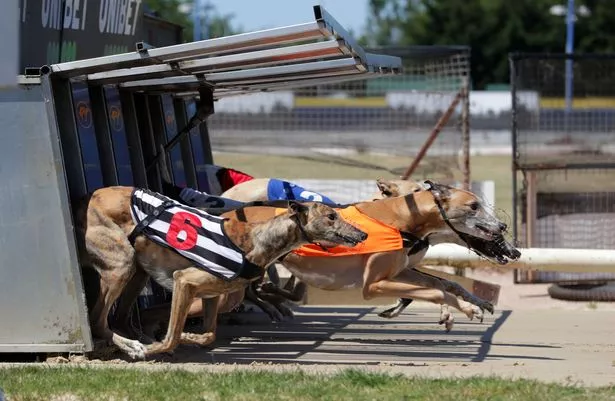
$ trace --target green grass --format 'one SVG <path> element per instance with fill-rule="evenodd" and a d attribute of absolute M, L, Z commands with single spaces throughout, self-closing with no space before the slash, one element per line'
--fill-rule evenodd
<path fill-rule="evenodd" d="M 500 400 L 547 401 L 590 400 L 595 401 L 615 399 L 615 388 L 584 388 L 579 386 L 548 384 L 527 380 L 511 380 L 492 378 L 451 379 L 422 379 L 362 372 L 357 370 L 349 370 L 333 375 L 317 375 L 298 372 L 284 373 L 274 373 L 263 371 L 238 371 L 230 373 L 213 373 L 209 372 L 193 373 L 179 370 L 147 371 L 140 369 L 118 369 L 75 367 L 21 367 L 0 370 L 0 385 L 4 390 L 8 401 L 33 400 L 186 400 L 377 400 L 420 400 L 424 401 L 461 400 Z"/>

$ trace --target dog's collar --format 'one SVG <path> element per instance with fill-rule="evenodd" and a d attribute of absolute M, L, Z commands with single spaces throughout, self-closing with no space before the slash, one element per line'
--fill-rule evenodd
<path fill-rule="evenodd" d="M 408 249 L 408 256 L 413 255 L 423 250 L 427 249 L 430 245 L 428 239 L 424 239 L 417 236 L 409 232 L 401 231 L 400 230 L 400 234 L 402 239 L 402 244 L 404 249 Z"/>

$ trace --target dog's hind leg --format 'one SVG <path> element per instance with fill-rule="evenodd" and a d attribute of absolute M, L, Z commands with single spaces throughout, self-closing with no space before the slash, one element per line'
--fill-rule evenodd
<path fill-rule="evenodd" d="M 206 346 L 215 341 L 215 334 L 217 327 L 217 320 L 220 301 L 220 296 L 212 298 L 202 298 L 203 328 L 203 333 L 195 333 L 181 332 L 180 344 L 194 344 L 202 346 Z"/>
<path fill-rule="evenodd" d="M 155 354 L 169 352 L 175 349 L 181 340 L 184 327 L 189 311 L 190 306 L 197 293 L 197 288 L 203 284 L 199 279 L 204 273 L 200 270 L 193 267 L 173 272 L 173 285 L 171 309 L 169 323 L 165 338 L 160 342 L 156 342 L 147 346 L 145 353 L 147 356 Z M 215 311 L 214 315 L 217 315 L 218 302 L 215 302 Z"/>
<path fill-rule="evenodd" d="M 109 328 L 108 321 L 109 311 L 135 272 L 135 253 L 126 236 L 120 228 L 101 225 L 93 225 L 87 229 L 85 240 L 89 257 L 100 276 L 100 290 L 98 298 L 91 314 L 92 335 L 110 341 L 133 358 L 144 358 L 145 346 L 138 341 L 128 339 L 114 332 Z"/>

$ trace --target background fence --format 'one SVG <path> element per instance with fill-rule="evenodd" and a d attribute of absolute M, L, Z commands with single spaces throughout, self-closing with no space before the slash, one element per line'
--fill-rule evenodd
<path fill-rule="evenodd" d="M 404 61 L 404 75 L 353 81 L 342 84 L 308 87 L 293 91 L 261 93 L 224 99 L 216 103 L 216 112 L 208 123 L 215 164 L 233 167 L 258 177 L 273 177 L 291 179 L 314 178 L 343 179 L 374 179 L 380 177 L 397 178 L 404 173 L 427 139 L 438 121 L 467 82 L 470 70 L 469 49 L 462 47 L 405 47 L 401 48 L 382 48 L 374 51 L 402 57 Z M 462 134 L 464 126 L 461 122 L 463 107 L 461 101 L 429 150 L 413 177 L 463 179 Z"/>
<path fill-rule="evenodd" d="M 615 249 L 615 85 L 615 55 L 567 55 L 524 54 L 511 56 L 511 78 L 513 101 L 513 161 L 515 172 L 515 205 L 516 237 L 525 247 Z M 516 279 L 520 282 L 577 282 L 615 280 L 615 275 L 590 273 L 574 274 L 570 273 L 517 271 Z M 573 95 L 568 108 L 564 99 L 567 59 L 572 65 Z"/>

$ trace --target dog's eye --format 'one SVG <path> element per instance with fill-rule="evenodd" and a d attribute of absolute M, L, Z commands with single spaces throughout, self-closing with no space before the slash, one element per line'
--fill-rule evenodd
<path fill-rule="evenodd" d="M 480 206 L 478 202 L 472 202 L 469 206 L 472 211 L 474 211 L 478 210 Z"/>
<path fill-rule="evenodd" d="M 329 220 L 333 220 L 332 221 L 336 219 L 337 218 L 337 214 L 336 213 L 332 213 L 327 216 Z"/>

